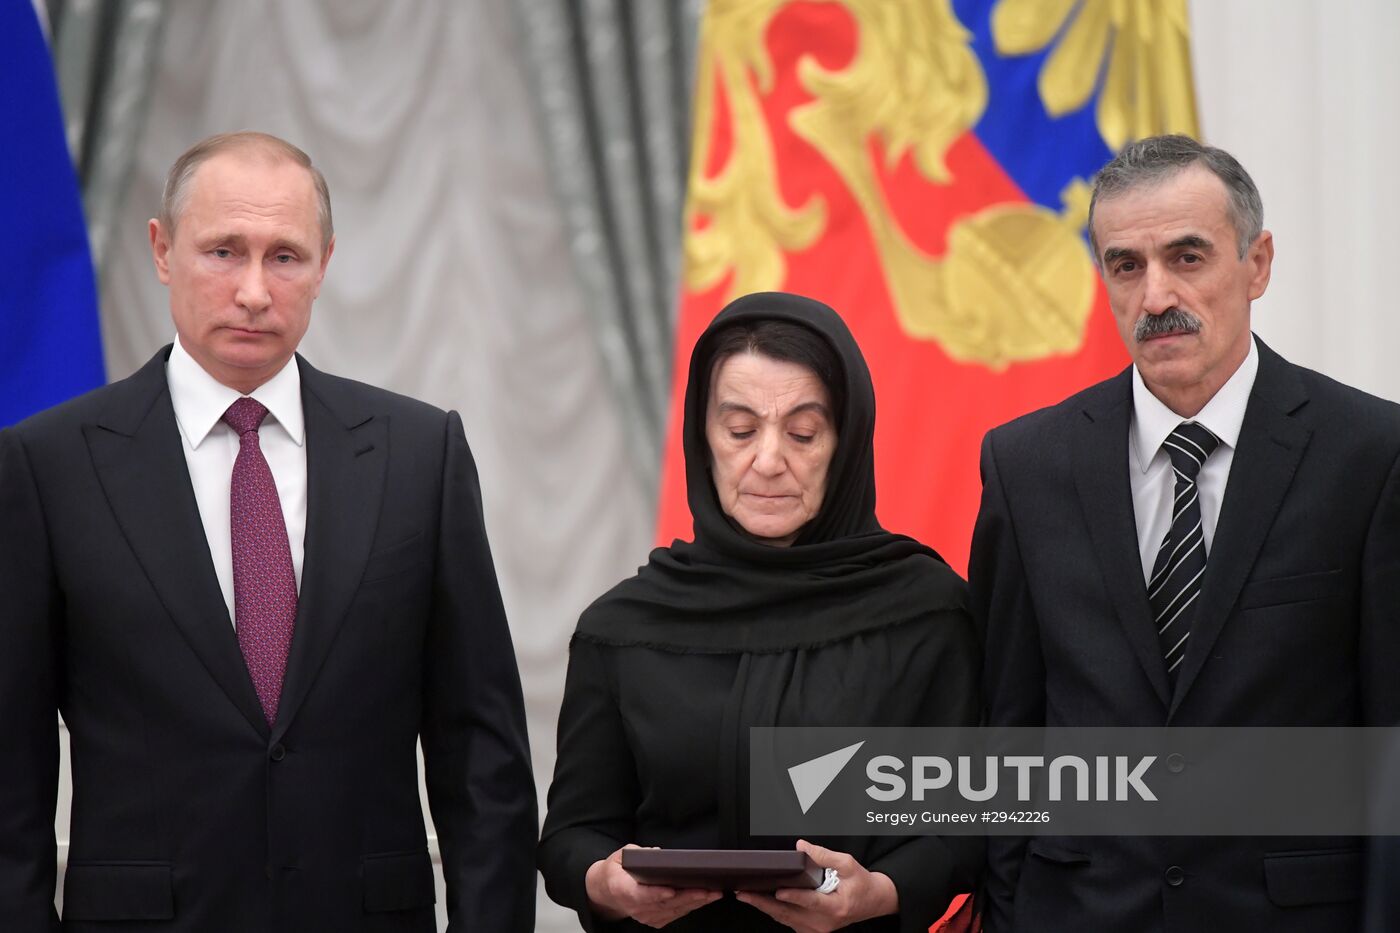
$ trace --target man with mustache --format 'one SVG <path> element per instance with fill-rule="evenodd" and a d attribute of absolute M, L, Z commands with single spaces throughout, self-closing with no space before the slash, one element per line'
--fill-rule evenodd
<path fill-rule="evenodd" d="M 0 922 L 7 933 L 59 930 L 54 907 L 58 711 L 70 727 L 73 782 L 72 832 L 64 885 L 62 929 L 231 933 L 305 930 L 434 931 L 435 886 L 419 794 L 417 743 L 421 743 L 453 930 L 527 931 L 533 928 L 536 819 L 520 682 L 486 537 L 475 465 L 458 414 L 318 371 L 296 353 L 335 246 L 327 185 L 304 152 L 279 138 L 248 132 L 209 137 L 182 154 L 169 172 L 159 216 L 148 224 L 156 274 L 168 287 L 176 338 L 132 376 L 0 431 Z"/>
<path fill-rule="evenodd" d="M 1227 153 L 1182 136 L 1163 136 L 1129 144 L 1095 179 L 1089 225 L 1090 243 L 1133 366 L 1116 377 L 988 433 L 982 451 L 983 496 L 969 564 L 974 611 L 985 631 L 985 687 L 991 726 L 1322 726 L 1390 725 L 1400 719 L 1400 680 L 1392 672 L 1400 641 L 1400 408 L 1283 360 L 1250 332 L 1250 305 L 1267 289 L 1274 252 L 1258 193 L 1247 172 Z M 1355 838 L 1040 837 L 991 839 L 983 906 L 988 933 L 1097 930 L 1151 933 L 1246 929 L 1307 933 L 1357 930 L 1364 863 Z"/>

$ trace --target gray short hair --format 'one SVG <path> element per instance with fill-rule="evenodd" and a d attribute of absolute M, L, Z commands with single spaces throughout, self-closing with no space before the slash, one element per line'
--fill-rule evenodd
<path fill-rule="evenodd" d="M 1237 234 L 1239 258 L 1243 258 L 1263 228 L 1263 206 L 1258 190 L 1248 173 L 1234 157 L 1224 150 L 1205 145 L 1186 135 L 1160 135 L 1129 143 L 1095 175 L 1088 218 L 1088 230 L 1095 263 L 1100 263 L 1093 219 L 1097 203 L 1139 187 L 1155 184 L 1196 164 L 1202 165 L 1221 180 L 1229 196 L 1229 215 Z"/>
<path fill-rule="evenodd" d="M 292 162 L 307 170 L 312 179 L 317 198 L 318 218 L 321 230 L 321 246 L 323 251 L 328 247 L 333 235 L 332 213 L 328 186 L 324 177 L 304 151 L 279 137 L 254 130 L 213 135 L 196 143 L 177 158 L 167 175 L 158 218 L 162 227 L 173 237 L 177 222 L 188 200 L 190 183 L 200 165 L 216 155 L 231 151 L 252 150 Z"/>

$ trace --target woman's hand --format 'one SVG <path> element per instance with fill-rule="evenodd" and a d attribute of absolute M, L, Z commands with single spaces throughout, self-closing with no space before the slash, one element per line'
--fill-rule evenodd
<path fill-rule="evenodd" d="M 621 854 L 624 849 L 635 849 L 640 847 L 630 844 L 615 851 L 606 859 L 592 863 L 586 874 L 586 892 L 595 913 L 608 921 L 629 917 L 647 926 L 661 928 L 687 913 L 722 898 L 722 892 L 704 889 L 680 888 L 642 884 L 622 868 Z"/>
<path fill-rule="evenodd" d="M 753 892 L 736 892 L 736 899 L 755 907 L 779 922 L 801 933 L 824 933 L 867 919 L 896 913 L 898 909 L 898 893 L 888 875 L 866 871 L 850 854 L 832 851 L 799 839 L 795 847 L 805 852 L 820 866 L 837 870 L 840 881 L 836 890 L 828 895 L 802 889 L 779 889 L 771 896 Z"/>

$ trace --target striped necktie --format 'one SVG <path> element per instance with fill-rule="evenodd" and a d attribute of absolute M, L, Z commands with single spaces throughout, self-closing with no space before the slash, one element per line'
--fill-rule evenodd
<path fill-rule="evenodd" d="M 1160 547 L 1148 586 L 1149 600 L 1158 630 L 1159 643 L 1173 687 L 1180 664 L 1185 657 L 1194 609 L 1206 565 L 1206 555 L 1198 490 L 1196 480 L 1202 465 L 1220 443 L 1220 439 L 1201 424 L 1183 421 L 1166 439 L 1165 446 L 1175 472 L 1175 490 L 1171 525 Z"/>

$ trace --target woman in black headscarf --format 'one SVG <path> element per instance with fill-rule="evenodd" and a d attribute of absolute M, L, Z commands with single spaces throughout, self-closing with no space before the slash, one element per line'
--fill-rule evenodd
<path fill-rule="evenodd" d="M 795 295 L 764 292 L 732 302 L 702 334 L 692 354 L 684 411 L 683 445 L 695 540 L 657 549 L 637 575 L 613 588 L 583 613 L 573 640 L 558 736 L 558 757 L 538 859 L 552 899 L 578 911 L 585 929 L 610 921 L 691 930 L 835 929 L 926 930 L 958 892 L 971 890 L 981 855 L 981 840 L 963 838 L 848 837 L 818 846 L 794 839 L 754 838 L 748 832 L 748 729 L 757 726 L 959 726 L 976 725 L 979 659 L 962 580 L 929 547 L 883 530 L 876 520 L 873 453 L 875 399 L 868 369 L 850 332 L 830 307 Z M 731 900 L 710 892 L 641 886 L 621 868 L 620 851 L 626 844 L 682 848 L 801 848 L 842 877 L 836 892 L 786 901 L 741 893 Z"/>

